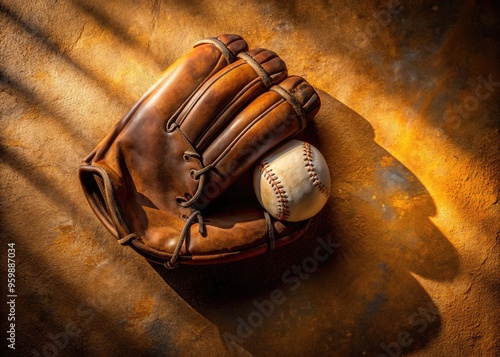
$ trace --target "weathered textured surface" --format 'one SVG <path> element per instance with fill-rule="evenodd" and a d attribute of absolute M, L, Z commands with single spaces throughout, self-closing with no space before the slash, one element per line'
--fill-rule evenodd
<path fill-rule="evenodd" d="M 488 1 L 447 4 L 429 1 L 356 2 L 352 1 L 200 1 L 104 1 L 90 0 L 0 1 L 1 232 L 2 288 L 5 292 L 7 242 L 16 243 L 16 355 L 71 356 L 276 356 L 281 355 L 384 356 L 491 356 L 500 354 L 499 184 L 500 170 L 499 108 L 500 90 L 498 5 Z M 93 215 L 79 188 L 76 171 L 80 161 L 172 61 L 185 52 L 197 39 L 229 32 L 241 34 L 251 45 L 274 49 L 287 63 L 291 73 L 301 75 L 320 90 L 323 107 L 307 137 L 324 153 L 332 172 L 332 197 L 303 240 L 270 256 L 226 266 L 183 267 L 171 272 L 149 264 L 131 250 L 117 245 Z M 320 262 L 328 253 L 319 242 L 331 239 L 335 246 L 327 262 Z M 1 351 L 6 350 L 6 334 L 2 332 Z M 2 331 L 6 331 L 6 313 L 2 313 Z"/>

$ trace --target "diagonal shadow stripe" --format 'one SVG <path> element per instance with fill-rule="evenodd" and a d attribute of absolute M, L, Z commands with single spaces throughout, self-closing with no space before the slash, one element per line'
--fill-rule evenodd
<path fill-rule="evenodd" d="M 69 0 L 83 12 L 92 17 L 103 27 L 108 28 L 111 32 L 119 37 L 123 43 L 136 49 L 144 51 L 148 57 L 153 59 L 156 64 L 160 67 L 164 66 L 163 62 L 159 57 L 150 50 L 149 45 L 146 47 L 135 37 L 129 34 L 122 24 L 99 9 L 84 1 Z M 161 5 L 158 1 L 154 1 L 152 13 L 154 18 L 158 17 L 158 13 Z"/>
<path fill-rule="evenodd" d="M 66 117 L 60 114 L 54 109 L 38 94 L 24 85 L 24 84 L 16 80 L 9 74 L 5 70 L 0 73 L 0 84 L 5 83 L 8 87 L 7 91 L 9 91 L 20 100 L 24 102 L 23 104 L 27 107 L 37 107 L 41 112 L 45 119 L 51 119 L 63 125 L 66 130 L 71 137 L 73 143 L 77 143 L 82 149 L 88 149 L 88 144 L 93 142 L 97 139 L 89 137 L 87 131 L 78 131 L 75 127 L 71 125 L 71 121 Z"/>
<path fill-rule="evenodd" d="M 121 326 L 115 322 L 117 312 L 112 309 L 114 304 L 110 304 L 111 294 L 85 285 L 85 280 L 73 275 L 68 275 L 66 271 L 59 266 L 59 260 L 47 256 L 36 251 L 27 244 L 16 244 L 23 255 L 23 265 L 18 268 L 19 275 L 30 277 L 30 284 L 23 289 L 23 296 L 18 301 L 18 310 L 31 312 L 18 321 L 19 340 L 24 341 L 20 346 L 16 346 L 19 355 L 27 356 L 32 355 L 69 355 L 76 356 L 95 355 L 97 350 L 106 355 L 113 355 L 112 350 L 119 346 L 126 346 L 127 352 L 133 355 L 144 355 L 151 345 L 159 344 L 160 341 L 150 341 L 154 338 L 145 339 L 135 334 L 132 329 Z M 88 343 L 95 337 L 109 343 L 99 344 Z M 9 236 L 19 242 L 19 233 L 9 231 Z M 165 352 L 158 349 L 158 353 Z M 87 293 L 92 290 L 93 294 Z"/>
<path fill-rule="evenodd" d="M 17 154 L 11 149 L 4 145 L 0 145 L 0 161 L 5 163 L 27 179 L 38 191 L 43 193 L 58 206 L 64 211 L 68 211 L 69 214 L 75 217 L 82 214 L 81 210 L 77 210 L 77 207 L 70 196 L 68 196 L 66 192 L 57 186 L 53 179 L 49 177 L 34 167 L 34 164 L 21 155 Z"/>
<path fill-rule="evenodd" d="M 0 3 L 0 12 L 7 16 L 12 21 L 18 25 L 30 36 L 37 42 L 42 45 L 48 50 L 62 59 L 66 63 L 89 79 L 93 84 L 101 88 L 105 91 L 107 96 L 122 105 L 128 106 L 137 99 L 130 96 L 117 94 L 105 79 L 99 77 L 89 69 L 74 61 L 58 43 L 57 43 L 49 38 L 51 37 L 40 28 L 22 19 L 15 11 Z"/>

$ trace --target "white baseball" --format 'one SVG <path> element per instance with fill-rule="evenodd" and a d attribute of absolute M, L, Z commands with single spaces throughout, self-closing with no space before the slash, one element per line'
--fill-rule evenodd
<path fill-rule="evenodd" d="M 253 179 L 255 193 L 262 206 L 274 217 L 280 220 L 295 222 L 310 218 L 318 213 L 326 203 L 330 194 L 330 188 L 331 182 L 329 170 L 326 162 L 319 150 L 310 144 L 299 140 L 292 140 L 276 148 L 262 160 L 255 169 Z"/>

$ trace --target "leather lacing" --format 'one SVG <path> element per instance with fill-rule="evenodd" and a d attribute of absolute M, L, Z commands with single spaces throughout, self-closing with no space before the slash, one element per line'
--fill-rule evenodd
<path fill-rule="evenodd" d="M 172 269 L 178 266 L 177 261 L 181 253 L 182 246 L 184 243 L 190 230 L 191 225 L 198 221 L 200 234 L 205 235 L 205 227 L 202 214 L 199 210 L 194 209 L 191 215 L 187 219 L 176 247 L 172 255 L 171 259 L 164 264 L 165 268 Z M 215 166 L 215 162 L 198 170 L 192 170 L 191 175 L 195 180 L 199 180 L 198 186 L 195 194 L 191 197 L 178 196 L 177 201 L 182 207 L 189 208 L 193 208 L 193 204 L 197 201 L 202 194 L 206 179 L 206 174 Z M 262 67 L 259 62 L 255 60 L 252 56 L 247 53 L 242 52 L 237 55 L 252 67 L 256 72 L 266 87 L 268 88 L 272 87 L 272 81 L 268 74 Z M 219 39 L 215 38 L 210 38 L 198 42 L 195 46 L 204 43 L 211 43 L 218 47 L 226 58 L 229 64 L 234 61 L 235 57 Z M 274 229 L 270 215 L 264 210 L 269 240 L 268 251 L 274 250 Z M 167 122 L 166 131 L 171 132 L 180 126 L 175 122 L 176 114 Z M 202 162 L 201 157 L 197 152 L 186 151 L 183 156 L 186 161 L 189 161 L 192 156 Z"/>
<path fill-rule="evenodd" d="M 187 218 L 185 225 L 182 231 L 175 249 L 170 260 L 163 265 L 168 269 L 173 269 L 179 266 L 177 261 L 181 253 L 182 247 L 189 233 L 191 225 L 198 221 L 199 227 L 199 231 L 202 236 L 206 235 L 206 229 L 202 214 L 199 210 L 194 210 L 189 217 L 185 216 L 180 218 Z M 179 205 L 185 208 L 192 207 L 201 195 L 205 184 L 206 177 L 206 173 L 212 169 L 214 165 L 208 165 L 198 170 L 192 170 L 191 173 L 192 178 L 199 181 L 197 189 L 194 195 L 190 198 L 179 196 L 177 198 Z M 191 157 L 196 157 L 201 163 L 201 157 L 197 152 L 186 151 L 183 156 L 186 161 L 189 161 Z"/>
<path fill-rule="evenodd" d="M 182 247 L 188 236 L 191 225 L 197 222 L 199 225 L 199 231 L 202 236 L 206 236 L 206 229 L 203 217 L 201 212 L 192 206 L 198 200 L 202 193 L 206 180 L 206 174 L 215 166 L 215 162 L 198 170 L 192 170 L 191 174 L 194 180 L 200 180 L 195 194 L 191 197 L 177 197 L 178 202 L 181 206 L 186 208 L 191 207 L 193 211 L 190 216 L 183 216 L 186 222 L 171 258 L 163 265 L 169 269 L 175 269 L 179 264 L 177 261 L 180 256 Z M 97 169 L 102 176 L 96 182 L 104 202 L 98 203 L 102 212 L 106 212 L 110 219 L 117 228 L 122 227 L 124 232 L 117 232 L 119 243 L 125 246 L 138 237 L 137 233 L 130 233 L 130 229 L 124 220 L 116 198 L 113 193 L 113 188 L 110 180 L 104 169 Z M 257 73 L 267 88 L 272 87 L 272 82 L 268 74 L 262 67 L 253 57 L 246 53 L 241 53 L 237 56 L 247 62 Z M 206 43 L 214 44 L 222 53 L 229 64 L 236 60 L 236 56 L 230 51 L 222 41 L 217 38 L 210 38 L 197 42 L 195 46 Z M 264 211 L 269 240 L 268 245 L 268 251 L 274 250 L 275 238 L 274 228 L 271 217 L 268 212 Z M 159 86 L 163 82 L 159 81 L 146 92 L 127 115 L 127 121 L 134 114 L 139 107 Z M 165 128 L 167 132 L 172 132 L 180 126 L 174 121 L 178 113 L 185 106 L 180 106 L 176 112 L 167 123 Z M 199 154 L 195 152 L 184 152 L 185 157 L 196 157 L 201 163 L 201 158 Z M 89 155 L 89 157 L 85 158 L 85 162 L 90 162 L 93 157 Z"/>
<path fill-rule="evenodd" d="M 205 166 L 198 170 L 191 170 L 191 174 L 192 178 L 199 181 L 197 189 L 195 193 L 191 198 L 187 199 L 185 197 L 179 196 L 177 198 L 179 202 L 182 207 L 191 207 L 198 199 L 202 194 L 205 183 L 205 174 L 213 168 L 214 164 L 209 165 Z M 186 161 L 190 161 L 191 156 L 195 158 L 200 162 L 202 161 L 201 157 L 198 153 L 191 151 L 185 151 L 183 156 Z"/>
<path fill-rule="evenodd" d="M 198 186 L 195 194 L 191 197 L 177 196 L 177 202 L 184 208 L 193 208 L 194 210 L 187 219 L 176 247 L 170 260 L 163 265 L 169 269 L 174 269 L 179 265 L 177 261 L 181 253 L 182 247 L 190 231 L 191 226 L 196 220 L 199 224 L 199 230 L 200 234 L 205 235 L 205 226 L 202 214 L 199 210 L 194 209 L 193 205 L 199 198 L 202 194 L 206 179 L 206 174 L 215 166 L 215 162 L 198 170 L 192 170 L 191 175 L 195 180 L 199 180 Z M 247 53 L 242 52 L 236 56 L 242 59 L 254 69 L 266 87 L 269 88 L 273 85 L 268 73 L 262 67 L 252 56 Z M 198 42 L 195 46 L 205 43 L 210 43 L 219 48 L 229 63 L 233 62 L 235 58 L 232 52 L 217 38 L 209 38 Z M 270 215 L 264 211 L 268 232 L 268 236 L 270 240 L 268 244 L 268 251 L 274 250 L 274 229 Z M 166 131 L 171 132 L 180 126 L 175 122 L 176 114 L 167 122 Z M 197 152 L 186 151 L 183 156 L 187 162 L 193 157 L 202 162 L 201 156 Z"/>
<path fill-rule="evenodd" d="M 199 225 L 199 232 L 202 236 L 206 236 L 206 229 L 203 217 L 200 211 L 195 209 L 190 216 L 182 216 L 181 218 L 187 219 L 175 249 L 170 260 L 163 265 L 168 269 L 173 269 L 179 266 L 178 259 L 181 253 L 181 249 L 189 234 L 191 225 L 197 222 Z M 215 166 L 212 164 L 204 167 L 198 170 L 192 170 L 191 173 L 193 179 L 199 180 L 199 184 L 195 193 L 190 199 L 178 195 L 177 200 L 180 206 L 187 208 L 192 207 L 201 195 L 205 184 L 206 174 Z M 274 251 L 275 241 L 274 228 L 270 214 L 266 211 L 264 211 L 269 240 L 268 243 L 268 252 Z M 184 154 L 185 159 L 192 157 L 198 158 L 202 162 L 199 153 L 186 151 Z M 122 239 L 129 241 L 128 236 Z"/>
<path fill-rule="evenodd" d="M 184 227 L 181 233 L 179 240 L 170 260 L 163 265 L 168 269 L 173 269 L 178 267 L 177 259 L 179 258 L 181 251 L 182 246 L 187 237 L 190 228 L 193 223 L 197 220 L 199 224 L 199 230 L 200 234 L 205 235 L 205 226 L 201 212 L 196 209 L 188 218 Z"/>

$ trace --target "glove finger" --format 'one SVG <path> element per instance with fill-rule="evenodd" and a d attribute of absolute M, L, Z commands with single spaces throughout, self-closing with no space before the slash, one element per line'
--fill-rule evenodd
<path fill-rule="evenodd" d="M 204 84 L 190 100 L 181 112 L 177 118 L 173 118 L 168 126 L 171 130 L 178 126 L 185 136 L 198 151 L 202 150 L 211 142 L 213 138 L 235 114 L 259 95 L 268 90 L 271 86 L 280 82 L 288 75 L 286 65 L 281 58 L 271 51 L 259 48 L 239 55 L 240 59 L 223 69 Z"/>
<path fill-rule="evenodd" d="M 237 115 L 225 129 L 202 154 L 204 165 L 213 167 L 207 174 L 208 178 L 202 193 L 195 205 L 200 209 L 206 207 L 208 203 L 221 194 L 243 173 L 248 170 L 261 156 L 274 147 L 300 133 L 320 109 L 320 99 L 313 87 L 302 78 L 297 76 L 291 76 L 279 84 L 272 87 L 270 91 L 263 94 L 256 99 Z"/>
<path fill-rule="evenodd" d="M 185 104 L 189 97 L 191 97 L 199 87 L 222 69 L 237 59 L 237 54 L 248 49 L 247 43 L 238 35 L 223 35 L 216 38 L 209 38 L 197 42 L 192 50 L 185 56 L 177 61 L 167 69 L 155 91 L 151 95 L 149 101 L 161 117 L 167 119 L 171 118 L 177 110 Z"/>
<path fill-rule="evenodd" d="M 248 49 L 246 41 L 238 35 L 226 34 L 215 38 L 207 38 L 196 43 L 191 51 L 168 67 L 161 77 L 139 100 L 132 108 L 116 125 L 103 141 L 83 161 L 88 163 L 93 160 L 97 160 L 108 151 L 117 136 L 124 128 L 133 116 L 139 112 L 139 119 L 146 117 L 161 119 L 163 127 L 165 121 L 174 115 L 197 89 L 211 77 L 229 64 L 237 59 L 237 54 Z"/>

